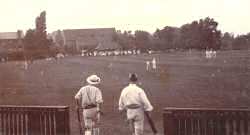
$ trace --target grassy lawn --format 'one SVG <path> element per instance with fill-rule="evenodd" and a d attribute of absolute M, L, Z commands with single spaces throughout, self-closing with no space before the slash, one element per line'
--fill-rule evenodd
<path fill-rule="evenodd" d="M 138 74 L 140 84 L 145 90 L 155 109 L 152 114 L 158 128 L 162 133 L 162 109 L 165 107 L 235 107 L 240 108 L 250 106 L 250 51 L 226 51 L 217 53 L 217 57 L 209 60 L 205 58 L 205 52 L 175 52 L 160 54 L 129 56 L 86 57 L 75 56 L 71 56 L 55 61 L 38 60 L 29 66 L 28 70 L 24 70 L 22 62 L 16 62 L 0 63 L 0 104 L 9 105 L 67 105 L 71 107 L 70 117 L 71 119 L 71 130 L 72 134 L 78 134 L 78 129 L 75 108 L 74 96 L 81 86 L 86 85 L 85 78 L 91 74 L 98 74 L 102 79 L 100 86 L 105 101 L 103 109 L 105 114 L 102 118 L 102 131 L 104 135 L 123 135 L 128 134 L 128 127 L 120 115 L 117 110 L 118 99 L 122 88 L 128 84 L 128 74 L 134 72 Z M 146 71 L 146 60 L 152 60 L 153 56 L 156 58 L 158 67 L 157 71 Z M 151 132 L 146 122 L 146 134 Z"/>

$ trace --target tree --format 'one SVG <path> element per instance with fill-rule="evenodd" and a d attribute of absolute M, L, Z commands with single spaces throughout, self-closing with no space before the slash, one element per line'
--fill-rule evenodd
<path fill-rule="evenodd" d="M 240 35 L 238 36 L 233 40 L 232 47 L 234 50 L 238 50 L 249 49 L 250 47 L 250 34 L 246 34 L 248 35 Z"/>
<path fill-rule="evenodd" d="M 37 48 L 36 39 L 37 41 L 36 33 L 34 29 L 31 29 L 27 30 L 27 31 L 24 38 L 24 42 L 25 46 L 24 44 L 24 50 L 31 50 Z"/>
<path fill-rule="evenodd" d="M 44 11 L 39 14 L 41 15 L 36 18 L 36 27 L 35 31 L 36 31 L 37 42 L 38 44 L 41 48 L 42 49 L 48 50 L 49 46 L 49 42 L 47 38 L 46 23 L 46 12 Z"/>
<path fill-rule="evenodd" d="M 147 31 L 138 30 L 136 31 L 135 32 L 135 48 L 140 49 L 143 51 L 144 51 L 152 47 L 152 42 L 151 38 L 152 40 L 150 33 L 146 32 Z"/>
<path fill-rule="evenodd" d="M 61 30 L 57 30 L 57 32 L 55 36 L 55 41 L 58 46 L 62 47 L 64 45 L 64 41 L 63 36 Z"/>
<path fill-rule="evenodd" d="M 160 30 L 158 28 L 154 34 L 154 35 L 155 41 L 154 39 L 155 46 L 158 46 L 158 49 L 172 49 L 170 48 L 174 49 L 179 48 L 180 29 L 175 27 L 165 26 L 167 27 L 164 27 L 164 29 Z"/>
<path fill-rule="evenodd" d="M 46 23 L 46 12 L 44 11 L 39 14 L 41 15 L 36 18 L 36 23 L 35 21 L 36 25 L 36 32 L 37 36 L 38 36 L 43 39 L 46 39 L 47 38 Z"/>
<path fill-rule="evenodd" d="M 208 48 L 215 49 L 220 49 L 221 43 L 221 32 L 218 30 L 217 29 L 218 23 L 211 18 L 208 17 L 204 19 L 200 19 L 198 23 L 198 21 L 194 21 L 190 24 L 186 24 L 181 27 L 181 42 L 185 48 L 189 48 L 204 49 Z"/>
<path fill-rule="evenodd" d="M 234 35 L 227 32 L 223 34 L 221 41 L 221 49 L 226 50 L 230 50 L 234 48 L 232 48 L 234 39 Z"/>
<path fill-rule="evenodd" d="M 33 57 L 31 58 L 38 57 L 36 58 L 46 57 L 49 55 L 51 46 L 52 45 L 52 41 L 48 39 L 47 40 L 46 23 L 46 13 L 44 10 L 35 20 L 36 28 L 34 29 L 29 29 L 26 33 L 25 37 L 24 38 L 24 52 L 30 56 L 28 57 Z"/>
<path fill-rule="evenodd" d="M 135 44 L 134 37 L 131 33 L 131 31 L 127 32 L 128 31 L 124 31 L 123 34 L 121 31 L 117 31 L 113 38 L 114 40 L 115 41 L 119 44 L 121 45 L 122 49 L 129 49 L 134 48 Z"/>

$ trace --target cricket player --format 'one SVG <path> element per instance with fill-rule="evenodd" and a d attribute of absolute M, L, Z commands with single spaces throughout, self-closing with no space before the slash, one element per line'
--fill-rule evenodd
<path fill-rule="evenodd" d="M 157 59 L 153 58 L 152 63 L 152 69 L 155 70 L 156 70 L 156 60 Z"/>
<path fill-rule="evenodd" d="M 119 101 L 119 109 L 121 112 L 126 111 L 128 121 L 132 126 L 133 128 L 132 133 L 133 131 L 133 135 L 143 135 L 144 121 L 144 111 L 145 111 L 149 112 L 153 110 L 153 108 L 146 95 L 143 89 L 138 86 L 137 85 L 136 83 L 138 79 L 136 74 L 131 74 L 129 78 L 130 78 L 130 82 L 129 85 L 122 90 Z"/>
<path fill-rule="evenodd" d="M 77 103 L 78 107 L 82 108 L 83 110 L 83 116 L 85 128 L 85 135 L 92 135 L 92 131 L 94 135 L 99 135 L 99 129 L 97 128 L 96 127 L 97 122 L 99 121 L 100 113 L 100 109 L 101 105 L 103 102 L 101 90 L 97 87 L 101 80 L 97 75 L 90 75 L 86 80 L 88 84 L 80 89 L 75 96 L 75 99 Z"/>
<path fill-rule="evenodd" d="M 150 67 L 150 61 L 146 61 L 146 70 L 149 71 Z"/>

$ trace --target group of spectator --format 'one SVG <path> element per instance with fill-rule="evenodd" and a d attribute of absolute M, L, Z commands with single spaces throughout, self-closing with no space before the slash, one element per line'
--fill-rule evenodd
<path fill-rule="evenodd" d="M 135 50 L 120 50 L 104 51 L 90 51 L 82 50 L 81 55 L 82 56 L 112 56 L 127 55 L 137 55 L 141 54 L 141 51 L 139 50 L 133 49 Z"/>
<path fill-rule="evenodd" d="M 216 58 L 216 54 L 217 54 L 216 50 L 209 49 L 211 50 L 206 49 L 205 54 L 205 55 L 207 59 Z"/>

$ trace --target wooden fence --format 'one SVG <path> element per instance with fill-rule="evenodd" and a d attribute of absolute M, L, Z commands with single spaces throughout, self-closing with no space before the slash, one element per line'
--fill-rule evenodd
<path fill-rule="evenodd" d="M 0 106 L 0 135 L 69 135 L 70 133 L 69 120 L 69 107 L 65 106 Z"/>
<path fill-rule="evenodd" d="M 215 109 L 207 108 L 165 108 L 164 111 L 163 115 L 164 127 L 164 135 L 250 135 L 250 109 L 223 109 L 213 108 Z"/>

